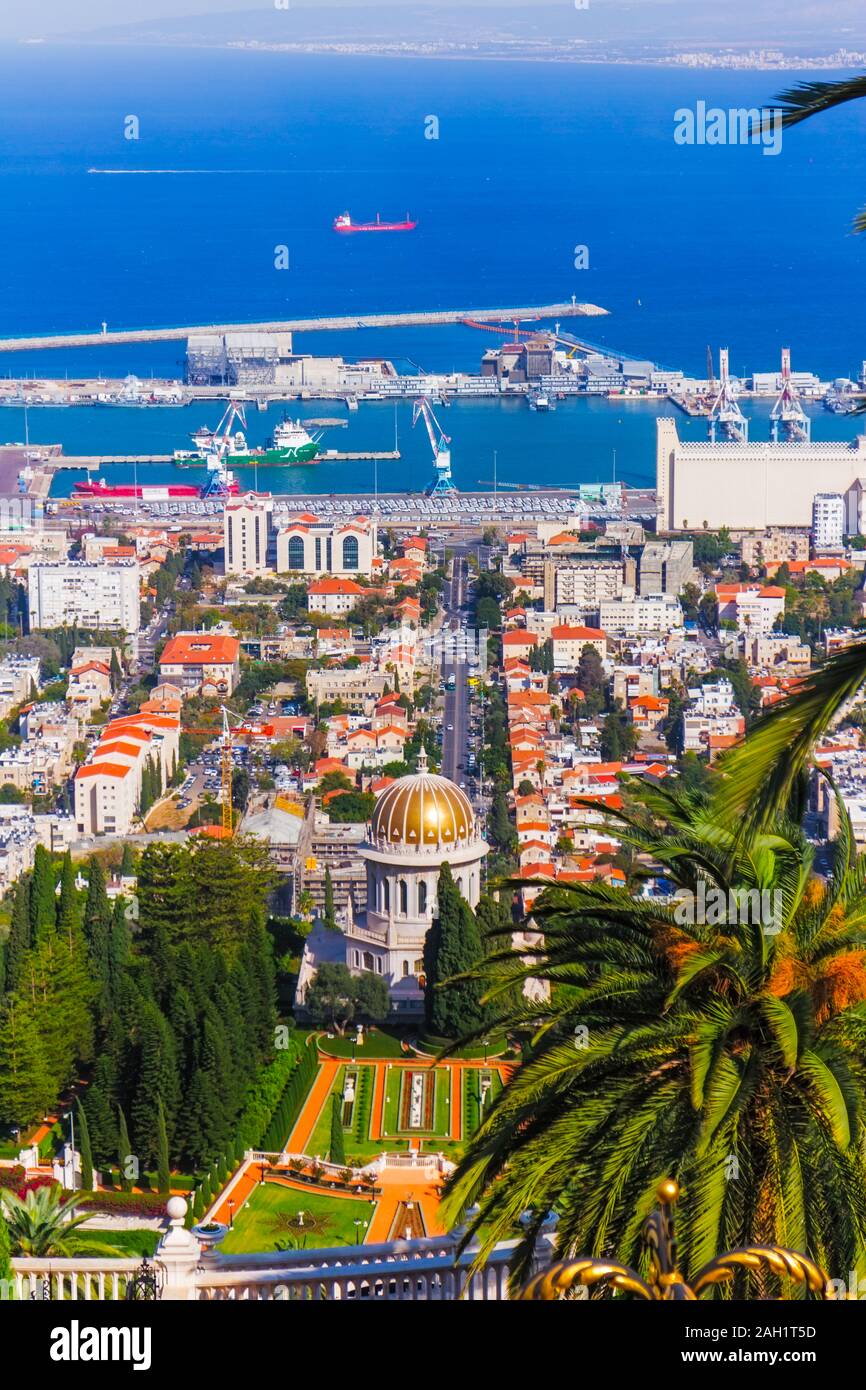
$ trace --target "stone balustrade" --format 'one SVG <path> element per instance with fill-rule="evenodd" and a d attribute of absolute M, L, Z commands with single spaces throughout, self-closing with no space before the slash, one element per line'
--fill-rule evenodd
<path fill-rule="evenodd" d="M 147 1269 L 161 1299 L 191 1301 L 336 1301 L 347 1300 L 416 1301 L 507 1300 L 509 1275 L 517 1241 L 504 1242 L 494 1247 L 481 1270 L 473 1271 L 475 1252 L 471 1247 L 458 1254 L 461 1228 L 449 1235 L 358 1246 L 224 1256 L 215 1248 L 205 1248 L 193 1231 L 185 1229 L 186 1202 L 175 1196 L 166 1203 L 170 1225 Z M 13 1258 L 11 1287 L 0 1286 L 0 1296 L 22 1301 L 33 1299 L 119 1301 L 133 1296 L 142 1274 L 142 1263 L 132 1258 Z M 536 1242 L 534 1268 L 544 1268 L 553 1258 L 555 1240 L 552 1220 Z"/>

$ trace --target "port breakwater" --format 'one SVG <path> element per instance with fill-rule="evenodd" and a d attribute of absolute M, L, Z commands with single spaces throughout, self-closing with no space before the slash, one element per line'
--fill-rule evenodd
<path fill-rule="evenodd" d="M 100 332 L 69 333 L 7 338 L 0 338 L 0 353 L 5 353 L 180 340 L 202 334 L 315 332 L 394 327 L 456 324 L 468 318 L 484 322 L 606 316 L 609 311 L 594 304 L 571 301 L 540 306 L 385 313 L 261 321 L 244 323 L 216 323 L 182 326 L 111 330 L 104 326 Z"/>

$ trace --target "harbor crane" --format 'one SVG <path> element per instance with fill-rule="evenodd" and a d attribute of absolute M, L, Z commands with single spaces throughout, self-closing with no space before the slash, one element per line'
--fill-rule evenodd
<path fill-rule="evenodd" d="M 717 442 L 717 433 L 719 429 L 726 440 L 737 443 L 746 443 L 748 439 L 748 422 L 741 411 L 734 392 L 729 373 L 729 349 L 725 348 L 719 352 L 719 388 L 709 414 L 709 430 L 711 443 Z"/>
<path fill-rule="evenodd" d="M 782 348 L 781 388 L 779 396 L 771 412 L 771 434 L 774 442 L 778 442 L 781 434 L 787 442 L 810 442 L 811 421 L 804 410 L 798 393 L 791 376 L 791 349 Z"/>
<path fill-rule="evenodd" d="M 451 438 L 445 434 L 434 413 L 429 397 L 423 396 L 414 402 L 413 415 L 413 428 L 423 416 L 432 448 L 434 465 L 434 476 L 424 491 L 424 495 L 428 497 L 445 495 L 456 491 L 451 472 Z"/>

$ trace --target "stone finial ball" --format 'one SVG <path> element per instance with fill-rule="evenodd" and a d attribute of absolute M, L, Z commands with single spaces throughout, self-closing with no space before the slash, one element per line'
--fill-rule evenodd
<path fill-rule="evenodd" d="M 171 1196 L 166 1205 L 166 1210 L 168 1215 L 171 1220 L 184 1221 L 187 1211 L 187 1204 L 184 1198 L 177 1196 Z"/>

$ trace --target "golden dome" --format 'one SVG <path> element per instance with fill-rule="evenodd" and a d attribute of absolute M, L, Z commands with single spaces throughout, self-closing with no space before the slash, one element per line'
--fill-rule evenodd
<path fill-rule="evenodd" d="M 419 773 L 399 778 L 379 796 L 371 818 L 371 838 L 373 843 L 442 849 L 467 844 L 473 837 L 475 825 L 473 810 L 465 793 L 447 778 L 429 773 L 423 768 Z"/>

